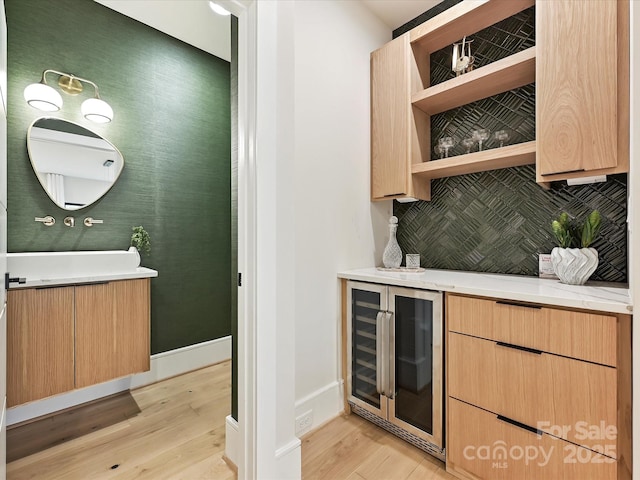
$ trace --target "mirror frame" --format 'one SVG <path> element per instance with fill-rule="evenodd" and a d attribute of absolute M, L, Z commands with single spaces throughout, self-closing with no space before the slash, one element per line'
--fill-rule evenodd
<path fill-rule="evenodd" d="M 111 141 L 84 125 L 63 118 L 50 116 L 43 116 L 35 119 L 29 126 L 27 132 L 27 151 L 32 168 L 37 179 L 44 192 L 49 199 L 57 207 L 63 210 L 72 212 L 81 210 L 90 207 L 107 195 L 121 176 L 125 166 L 125 161 L 124 156 L 116 146 Z M 33 128 L 36 127 L 36 123 L 42 120 L 57 120 L 71 124 L 86 130 L 110 145 L 120 157 L 122 162 L 122 166 L 110 186 L 97 198 L 90 203 L 78 208 L 70 209 L 60 205 L 52 198 L 46 186 L 43 182 L 36 168 L 31 147 L 31 136 Z"/>

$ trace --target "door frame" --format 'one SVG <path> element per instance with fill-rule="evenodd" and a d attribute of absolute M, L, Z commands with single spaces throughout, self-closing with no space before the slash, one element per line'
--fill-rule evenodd
<path fill-rule="evenodd" d="M 252 479 L 257 477 L 257 430 L 256 359 L 257 355 L 256 320 L 256 177 L 257 57 L 257 8 L 254 0 L 228 0 L 220 3 L 238 18 L 238 205 L 238 272 L 242 273 L 242 286 L 238 288 L 238 340 L 237 364 L 238 380 L 238 445 L 236 445 L 238 474 L 238 479 Z"/>

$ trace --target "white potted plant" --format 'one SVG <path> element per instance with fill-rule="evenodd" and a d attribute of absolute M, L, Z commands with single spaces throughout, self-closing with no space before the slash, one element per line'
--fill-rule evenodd
<path fill-rule="evenodd" d="M 587 218 L 581 227 L 573 227 L 567 213 L 563 212 L 557 219 L 552 222 L 552 230 L 559 246 L 554 248 L 551 253 L 552 265 L 555 273 L 562 283 L 574 285 L 583 285 L 598 267 L 598 252 L 590 246 L 599 232 L 601 224 L 601 217 L 598 211 L 594 210 Z"/>
<path fill-rule="evenodd" d="M 139 266 L 140 264 L 140 255 L 149 255 L 151 251 L 151 244 L 150 237 L 147 231 L 141 226 L 132 226 L 133 233 L 131 237 L 130 247 L 129 251 L 134 250 L 138 253 Z"/>

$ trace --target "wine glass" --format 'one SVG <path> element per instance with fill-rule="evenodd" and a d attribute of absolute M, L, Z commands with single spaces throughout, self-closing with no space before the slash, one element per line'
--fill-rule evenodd
<path fill-rule="evenodd" d="M 499 147 L 503 147 L 504 146 L 504 142 L 508 140 L 509 138 L 509 133 L 505 130 L 499 130 L 494 133 L 494 137 L 498 142 L 499 140 Z"/>
<path fill-rule="evenodd" d="M 452 137 L 443 137 L 439 139 L 438 145 L 443 149 L 444 149 L 444 154 L 445 158 L 447 158 L 449 149 L 454 146 L 454 141 Z"/>
<path fill-rule="evenodd" d="M 461 143 L 464 146 L 466 150 L 466 154 L 467 154 L 471 153 L 471 149 L 472 149 L 476 142 L 473 138 L 464 138 Z"/>
<path fill-rule="evenodd" d="M 489 129 L 488 129 L 483 128 L 472 131 L 472 138 L 478 142 L 479 146 L 479 147 L 478 151 L 482 151 L 482 147 L 483 141 L 487 140 L 489 138 L 490 134 L 490 133 Z"/>
<path fill-rule="evenodd" d="M 444 154 L 444 148 L 439 144 L 434 147 L 434 152 L 439 159 L 442 159 Z"/>

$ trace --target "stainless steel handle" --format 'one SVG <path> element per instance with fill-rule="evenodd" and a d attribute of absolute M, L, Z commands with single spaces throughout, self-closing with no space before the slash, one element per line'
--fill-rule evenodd
<path fill-rule="evenodd" d="M 44 217 L 35 217 L 35 221 L 43 223 L 46 226 L 51 226 L 55 224 L 55 219 L 52 215 L 48 215 Z"/>
<path fill-rule="evenodd" d="M 102 224 L 104 223 L 103 220 L 98 220 L 94 219 L 91 217 L 86 217 L 83 222 L 85 226 L 90 227 L 94 225 L 95 224 Z"/>
<path fill-rule="evenodd" d="M 382 378 L 384 368 L 383 365 L 383 340 L 383 324 L 385 316 L 383 311 L 379 311 L 376 317 L 376 389 L 378 394 L 384 394 L 383 389 L 384 384 Z"/>
<path fill-rule="evenodd" d="M 388 312 L 382 312 L 382 344 L 381 357 L 382 359 L 381 376 L 382 395 L 389 397 L 388 391 L 389 387 L 389 344 L 388 340 L 389 336 L 389 331 Z"/>
<path fill-rule="evenodd" d="M 386 312 L 386 324 L 388 325 L 387 338 L 388 351 L 390 352 L 387 364 L 388 373 L 387 375 L 388 381 L 387 392 L 386 396 L 390 399 L 394 399 L 396 386 L 395 385 L 396 381 L 395 374 L 395 360 L 390 360 L 395 358 L 395 326 L 394 317 L 392 312 Z"/>

